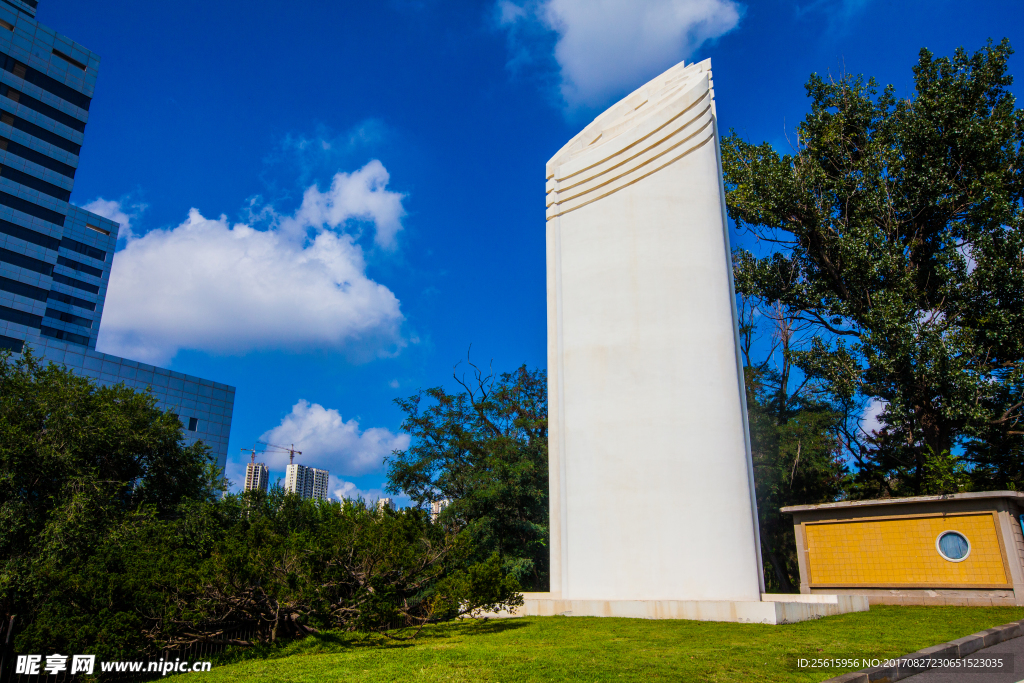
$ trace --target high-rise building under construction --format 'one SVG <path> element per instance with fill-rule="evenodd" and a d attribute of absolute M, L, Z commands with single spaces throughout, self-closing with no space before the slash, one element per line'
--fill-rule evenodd
<path fill-rule="evenodd" d="M 328 489 L 329 471 L 318 469 L 297 464 L 290 464 L 286 467 L 285 486 L 285 491 L 298 494 L 301 498 L 310 498 L 318 500 L 328 500 Z"/>
<path fill-rule="evenodd" d="M 250 462 L 246 466 L 246 472 L 243 491 L 259 491 L 266 492 L 268 487 L 269 475 L 267 466 L 263 463 Z"/>
<path fill-rule="evenodd" d="M 0 0 L 0 348 L 20 355 L 27 346 L 40 358 L 64 365 L 75 372 L 104 384 L 122 383 L 141 390 L 150 387 L 162 408 L 174 410 L 182 420 L 186 442 L 206 442 L 222 469 L 225 463 L 235 392 L 234 387 L 95 351 L 96 343 L 120 225 L 69 203 L 78 166 L 100 59 L 84 47 L 35 21 L 36 0 Z"/>

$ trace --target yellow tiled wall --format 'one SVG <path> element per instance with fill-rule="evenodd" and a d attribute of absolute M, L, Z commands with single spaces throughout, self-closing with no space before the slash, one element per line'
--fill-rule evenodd
<path fill-rule="evenodd" d="M 989 513 L 957 516 L 912 518 L 871 521 L 842 522 L 804 525 L 810 584 L 839 584 L 848 586 L 911 585 L 988 585 L 1009 583 L 1008 575 L 1002 561 L 994 516 Z M 936 539 L 940 533 L 947 530 L 958 531 L 969 540 L 971 547 L 969 557 L 961 562 L 951 562 L 942 558 L 936 548 Z"/>

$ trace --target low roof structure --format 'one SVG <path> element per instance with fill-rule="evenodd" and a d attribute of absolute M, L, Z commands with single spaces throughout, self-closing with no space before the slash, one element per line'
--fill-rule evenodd
<path fill-rule="evenodd" d="M 873 604 L 929 604 L 1024 605 L 1024 493 L 1013 491 L 979 492 L 839 502 L 785 507 L 782 512 L 793 514 L 802 593 L 833 593 L 868 596 Z"/>

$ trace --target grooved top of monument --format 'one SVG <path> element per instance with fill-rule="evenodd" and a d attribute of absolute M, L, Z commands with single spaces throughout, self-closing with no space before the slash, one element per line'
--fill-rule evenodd
<path fill-rule="evenodd" d="M 557 152 L 547 163 L 547 216 L 549 220 L 602 198 L 653 173 L 713 139 L 715 133 L 713 92 L 710 59 L 690 65 L 681 62 L 645 84 L 601 114 Z"/>

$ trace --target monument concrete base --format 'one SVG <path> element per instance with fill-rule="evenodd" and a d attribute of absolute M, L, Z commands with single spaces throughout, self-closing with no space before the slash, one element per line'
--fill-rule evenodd
<path fill-rule="evenodd" d="M 786 624 L 851 612 L 868 611 L 869 602 L 866 596 L 812 594 L 762 594 L 762 601 L 611 600 L 588 600 L 562 599 L 553 593 L 524 593 L 524 605 L 512 612 L 505 611 L 483 615 L 492 618 L 505 618 L 529 616 L 581 616 L 656 619 L 679 619 L 745 623 Z"/>

